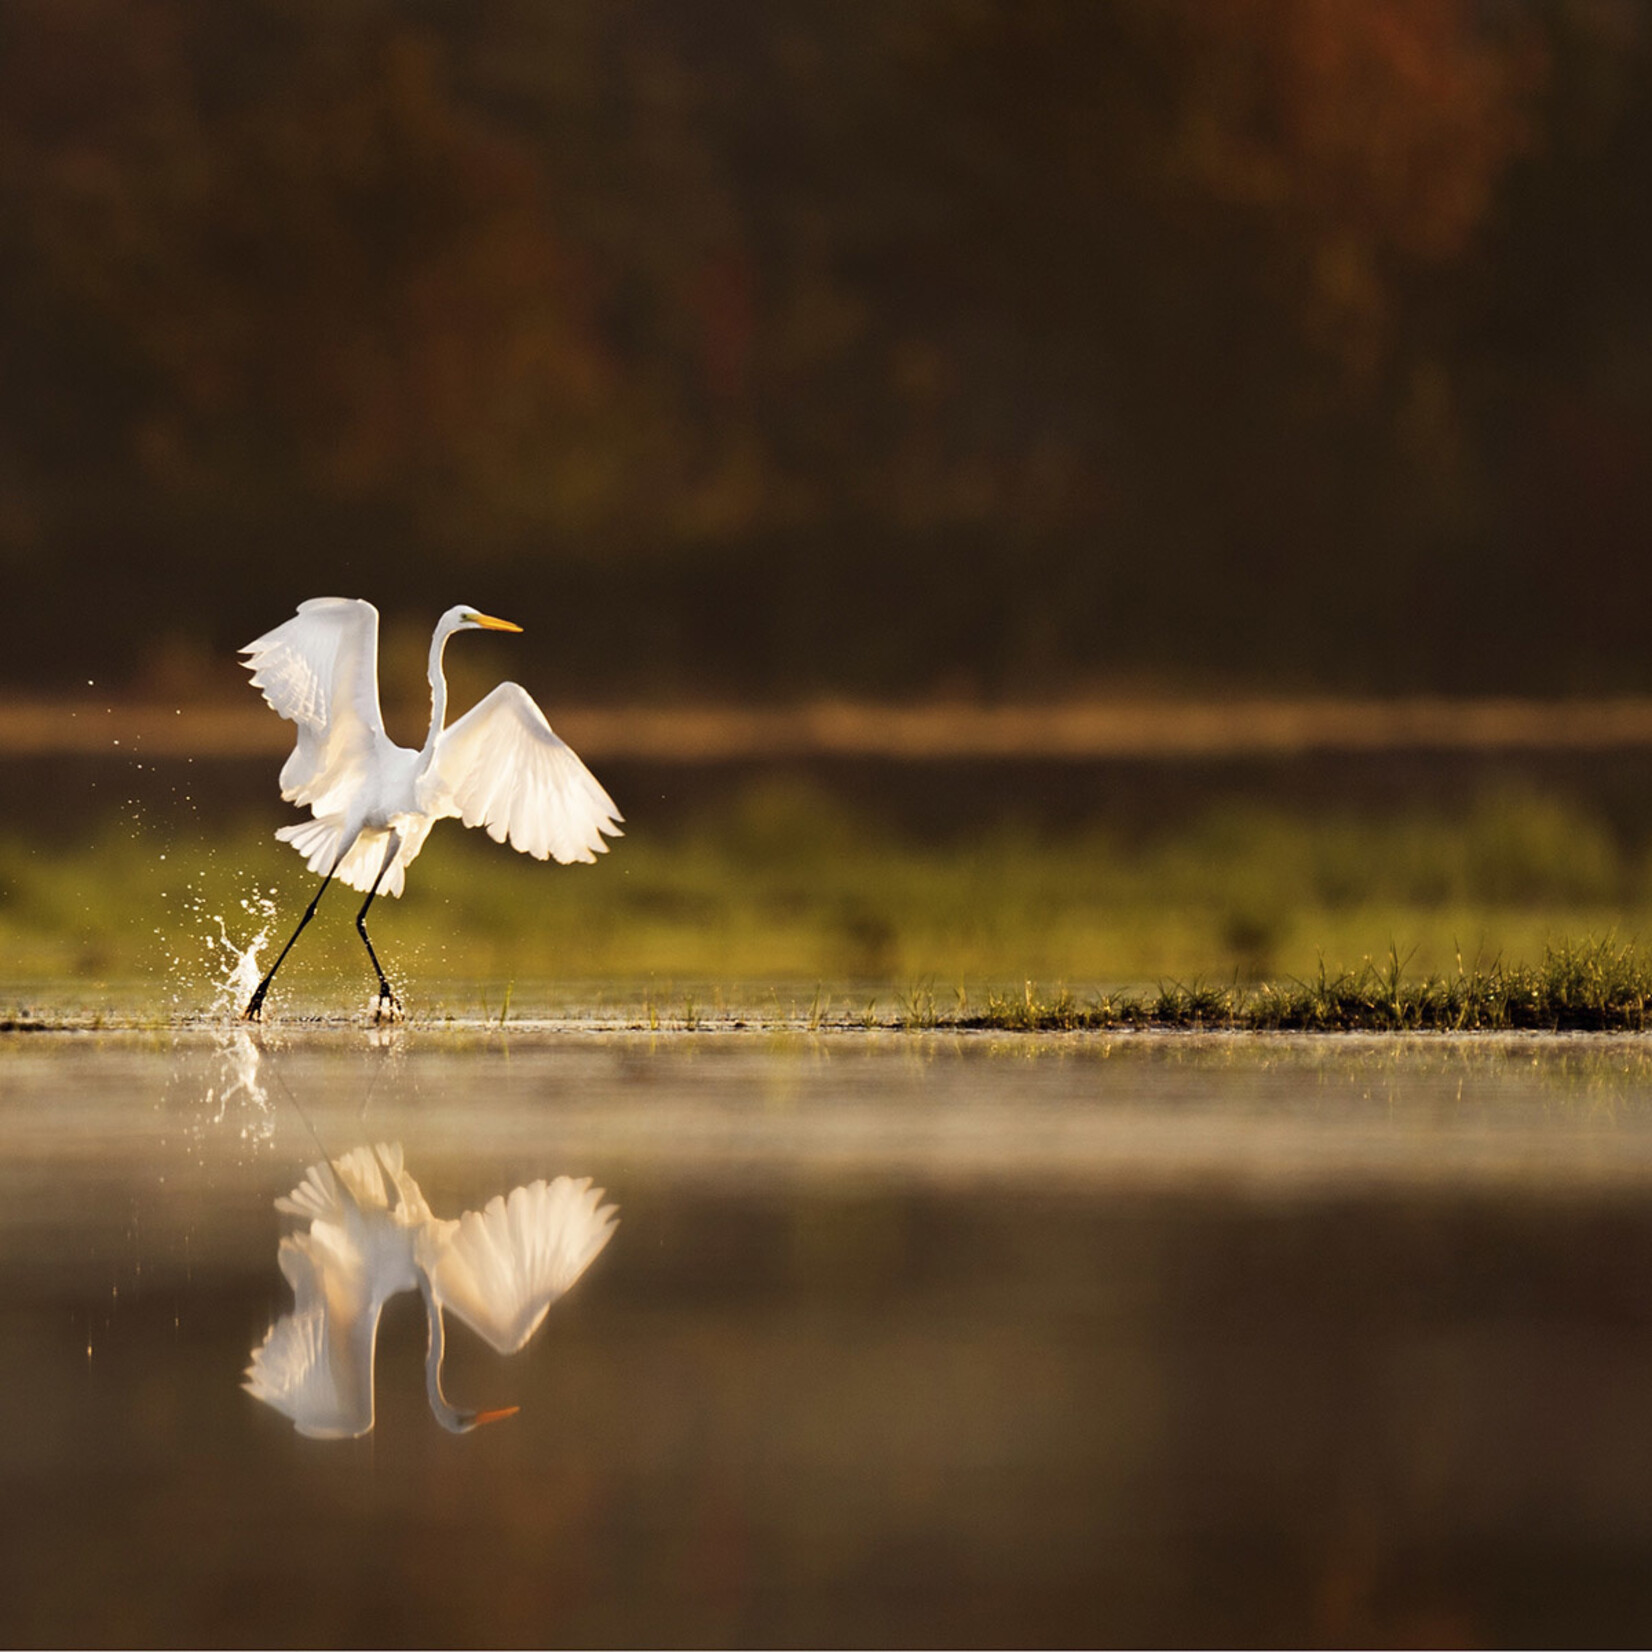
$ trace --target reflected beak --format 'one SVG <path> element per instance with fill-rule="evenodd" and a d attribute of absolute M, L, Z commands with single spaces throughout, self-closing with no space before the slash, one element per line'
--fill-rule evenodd
<path fill-rule="evenodd" d="M 468 617 L 473 624 L 481 628 L 509 632 L 521 632 L 523 628 L 513 622 L 472 611 Z"/>
<path fill-rule="evenodd" d="M 521 1407 L 513 1405 L 508 1407 L 479 1411 L 472 1416 L 472 1427 L 478 1427 L 510 1417 L 518 1413 Z"/>

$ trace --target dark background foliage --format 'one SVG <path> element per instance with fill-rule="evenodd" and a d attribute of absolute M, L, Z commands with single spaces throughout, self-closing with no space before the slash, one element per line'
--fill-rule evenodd
<path fill-rule="evenodd" d="M 1647 482 L 1652 446 L 1652 25 L 1640 7 L 1605 0 L 746 0 L 12 0 L 0 13 L 0 555 L 15 609 L 0 679 L 17 689 L 100 682 L 182 690 L 309 594 L 367 595 L 410 634 L 461 598 L 524 621 L 540 687 L 563 694 L 1056 693 L 1103 687 L 1578 691 L 1652 688 Z"/>

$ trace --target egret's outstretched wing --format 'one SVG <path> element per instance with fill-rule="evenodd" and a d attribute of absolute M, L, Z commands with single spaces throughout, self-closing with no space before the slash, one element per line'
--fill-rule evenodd
<path fill-rule="evenodd" d="M 385 739 L 377 685 L 378 611 L 369 603 L 358 599 L 320 598 L 300 603 L 297 615 L 243 648 L 244 662 L 269 705 L 297 726 L 297 744 L 279 776 L 284 798 L 324 814 L 343 805 L 343 795 L 359 782 L 374 744 Z"/>
<path fill-rule="evenodd" d="M 435 814 L 457 814 L 467 826 L 484 825 L 492 838 L 541 859 L 590 862 L 607 848 L 602 835 L 619 836 L 621 817 L 610 797 L 573 751 L 552 730 L 538 706 L 519 684 L 504 682 L 441 734 L 425 783 L 425 805 Z"/>
<path fill-rule="evenodd" d="M 481 1212 L 466 1211 L 457 1222 L 434 1225 L 422 1238 L 420 1259 L 438 1299 L 502 1354 L 521 1349 L 543 1320 L 550 1304 L 578 1279 L 607 1243 L 616 1224 L 616 1207 L 600 1205 L 604 1190 L 592 1187 L 589 1179 L 558 1178 L 514 1189 L 507 1198 L 495 1196 Z"/>

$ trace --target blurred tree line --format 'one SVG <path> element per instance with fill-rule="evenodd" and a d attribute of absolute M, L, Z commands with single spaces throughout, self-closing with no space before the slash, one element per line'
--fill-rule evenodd
<path fill-rule="evenodd" d="M 316 593 L 362 594 L 423 624 L 459 597 L 523 620 L 540 686 L 564 692 L 1049 692 L 1103 685 L 1565 690 L 1652 687 L 1647 487 L 1652 451 L 1652 13 L 1610 0 L 10 0 L 0 12 L 0 551 L 15 607 L 2 678 L 36 688 L 87 677 L 172 687 Z"/>

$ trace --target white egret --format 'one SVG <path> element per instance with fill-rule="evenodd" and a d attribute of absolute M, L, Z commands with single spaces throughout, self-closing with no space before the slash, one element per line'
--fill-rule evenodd
<path fill-rule="evenodd" d="M 243 1015 L 258 1020 L 272 980 L 334 877 L 367 895 L 355 922 L 379 981 L 376 1018 L 401 1010 L 368 936 L 365 917 L 377 894 L 401 895 L 406 873 L 435 821 L 452 815 L 541 860 L 592 862 L 622 821 L 612 800 L 573 751 L 555 734 L 533 699 L 516 682 L 503 682 L 450 726 L 446 726 L 447 688 L 442 660 L 447 640 L 457 631 L 477 628 L 517 632 L 521 627 L 460 604 L 448 610 L 434 629 L 428 663 L 432 710 L 427 740 L 418 752 L 393 744 L 383 728 L 377 678 L 379 612 L 363 599 L 321 598 L 301 602 L 296 616 L 241 649 L 252 681 L 272 708 L 297 726 L 297 743 L 279 776 L 283 799 L 310 808 L 313 819 L 279 829 L 275 836 L 292 844 L 323 879 L 292 936 L 252 994 Z"/>
<path fill-rule="evenodd" d="M 309 1219 L 308 1229 L 282 1237 L 278 1253 L 281 1270 L 294 1290 L 295 1308 L 276 1322 L 252 1354 L 243 1385 L 252 1395 L 291 1418 L 300 1433 L 319 1438 L 356 1438 L 374 1427 L 374 1370 L 379 1316 L 388 1297 L 418 1288 L 427 1310 L 426 1388 L 433 1414 L 442 1426 L 458 1434 L 515 1413 L 516 1407 L 477 1411 L 456 1409 L 444 1398 L 440 1374 L 445 1348 L 444 1310 L 448 1308 L 502 1354 L 519 1351 L 543 1322 L 550 1305 L 576 1281 L 608 1242 L 617 1214 L 587 1178 L 533 1182 L 451 1221 L 436 1218 L 404 1165 L 400 1144 L 357 1147 L 336 1161 L 314 1164 L 293 1193 L 276 1200 L 277 1209 Z"/>

